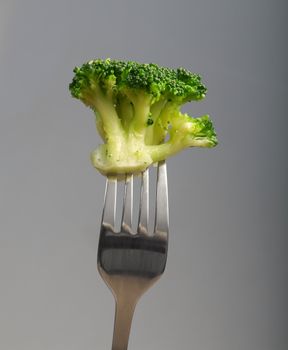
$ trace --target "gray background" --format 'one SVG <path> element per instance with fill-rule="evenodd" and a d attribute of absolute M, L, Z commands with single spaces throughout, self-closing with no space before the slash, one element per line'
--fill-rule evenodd
<path fill-rule="evenodd" d="M 114 308 L 112 297 L 96 272 L 96 251 L 105 179 L 92 168 L 88 155 L 100 141 L 96 135 L 92 112 L 75 100 L 71 99 L 67 87 L 72 78 L 73 67 L 95 57 L 139 60 L 173 67 L 182 66 L 201 74 L 208 87 L 207 100 L 184 107 L 194 116 L 209 113 L 214 121 L 220 143 L 214 150 L 196 149 L 187 150 L 168 161 L 171 224 L 170 247 L 167 270 L 161 280 L 142 299 L 137 308 L 130 341 L 130 349 L 265 350 L 284 350 L 288 349 L 287 284 L 287 74 L 287 6 L 285 0 L 198 0 L 147 0 L 89 1 L 1 0 L 0 7 L 0 241 L 0 349 L 7 350 L 100 350 L 110 349 Z"/>

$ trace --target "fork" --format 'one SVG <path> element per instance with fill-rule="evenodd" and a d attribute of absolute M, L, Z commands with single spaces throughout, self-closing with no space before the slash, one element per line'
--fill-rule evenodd
<path fill-rule="evenodd" d="M 149 168 L 142 173 L 140 201 L 138 215 L 137 233 L 132 229 L 133 215 L 133 175 L 127 175 L 125 180 L 121 227 L 120 232 L 115 232 L 116 200 L 118 179 L 112 177 L 107 178 L 102 219 L 100 233 L 97 262 L 99 273 L 115 297 L 115 314 L 112 350 L 127 350 L 131 324 L 136 304 L 140 298 L 161 276 L 164 271 L 167 258 L 169 221 L 168 200 L 168 191 L 167 174 L 165 160 L 158 163 L 157 172 L 156 195 L 154 229 L 151 234 L 148 229 L 149 221 Z"/>

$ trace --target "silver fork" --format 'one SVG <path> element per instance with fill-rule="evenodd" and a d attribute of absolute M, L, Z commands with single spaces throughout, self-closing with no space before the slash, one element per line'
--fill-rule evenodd
<path fill-rule="evenodd" d="M 166 166 L 164 161 L 158 163 L 154 228 L 153 233 L 149 233 L 148 228 L 149 216 L 149 172 L 148 168 L 142 175 L 138 226 L 136 234 L 132 229 L 133 205 L 133 175 L 126 176 L 121 227 L 120 232 L 115 232 L 116 195 L 117 191 L 117 179 L 113 178 L 107 179 L 103 212 L 98 250 L 98 270 L 103 279 L 114 295 L 115 301 L 115 314 L 112 350 L 127 350 L 130 331 L 134 310 L 138 300 L 160 277 L 164 271 L 167 259 L 169 218 L 168 207 L 168 190 Z"/>

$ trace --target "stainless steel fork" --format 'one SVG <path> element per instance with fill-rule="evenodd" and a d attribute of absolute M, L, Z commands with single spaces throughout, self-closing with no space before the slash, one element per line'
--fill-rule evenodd
<path fill-rule="evenodd" d="M 149 217 L 149 170 L 145 171 L 142 175 L 140 203 L 139 208 L 139 218 L 136 233 L 132 228 L 133 206 L 133 175 L 126 176 L 121 227 L 120 232 L 115 232 L 116 195 L 117 191 L 117 179 L 113 178 L 107 179 L 103 212 L 98 251 L 98 270 L 103 279 L 114 295 L 115 301 L 115 317 L 112 350 L 127 350 L 128 342 L 134 310 L 138 300 L 160 277 L 164 271 L 167 257 L 169 217 L 168 208 L 168 191 L 166 165 L 164 161 L 158 164 L 154 229 L 151 234 L 148 229 Z"/>

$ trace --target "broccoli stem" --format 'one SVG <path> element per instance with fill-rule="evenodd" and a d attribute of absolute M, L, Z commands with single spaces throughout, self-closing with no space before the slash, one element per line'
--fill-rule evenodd
<path fill-rule="evenodd" d="M 167 101 L 166 99 L 160 99 L 160 100 L 151 105 L 149 117 L 149 119 L 150 117 L 153 123 L 152 124 L 147 126 L 145 136 L 145 143 L 148 145 L 155 144 L 155 136 L 156 120 L 158 119 L 161 112 Z M 161 138 L 158 143 L 164 139 L 165 135 L 164 136 L 162 132 L 161 134 Z"/>
<path fill-rule="evenodd" d="M 181 142 L 174 143 L 176 142 L 168 141 L 159 145 L 151 145 L 146 147 L 149 147 L 148 150 L 154 162 L 157 162 L 165 159 L 169 156 L 174 154 L 180 151 L 183 147 Z"/>
<path fill-rule="evenodd" d="M 123 129 L 127 134 L 129 131 L 129 129 L 132 118 L 133 120 L 134 112 L 134 108 L 132 103 L 129 99 L 124 96 L 120 96 L 122 97 L 118 99 L 116 106 L 116 110 L 118 115 L 121 120 Z"/>
<path fill-rule="evenodd" d="M 123 137 L 123 129 L 122 125 L 115 108 L 113 102 L 109 96 L 103 93 L 98 85 L 94 86 L 95 92 L 95 98 L 93 102 L 93 106 L 94 106 L 96 111 L 102 119 L 102 129 L 104 130 L 106 142 L 112 136 L 117 138 L 117 136 Z M 109 138 L 106 136 L 109 135 Z"/>
<path fill-rule="evenodd" d="M 142 138 L 143 143 L 147 126 L 147 122 L 150 112 L 151 101 L 152 97 L 144 92 L 136 90 L 135 91 L 125 90 L 125 94 L 132 103 L 133 105 L 133 112 L 134 110 L 133 118 L 130 123 L 128 132 L 131 133 L 138 134 L 138 136 Z"/>
<path fill-rule="evenodd" d="M 177 111 L 179 111 L 179 106 L 169 101 L 166 101 L 166 102 L 163 106 L 158 116 L 155 121 L 153 129 L 153 138 L 151 143 L 154 144 L 159 144 L 163 142 L 167 134 L 168 129 L 172 119 Z"/>

